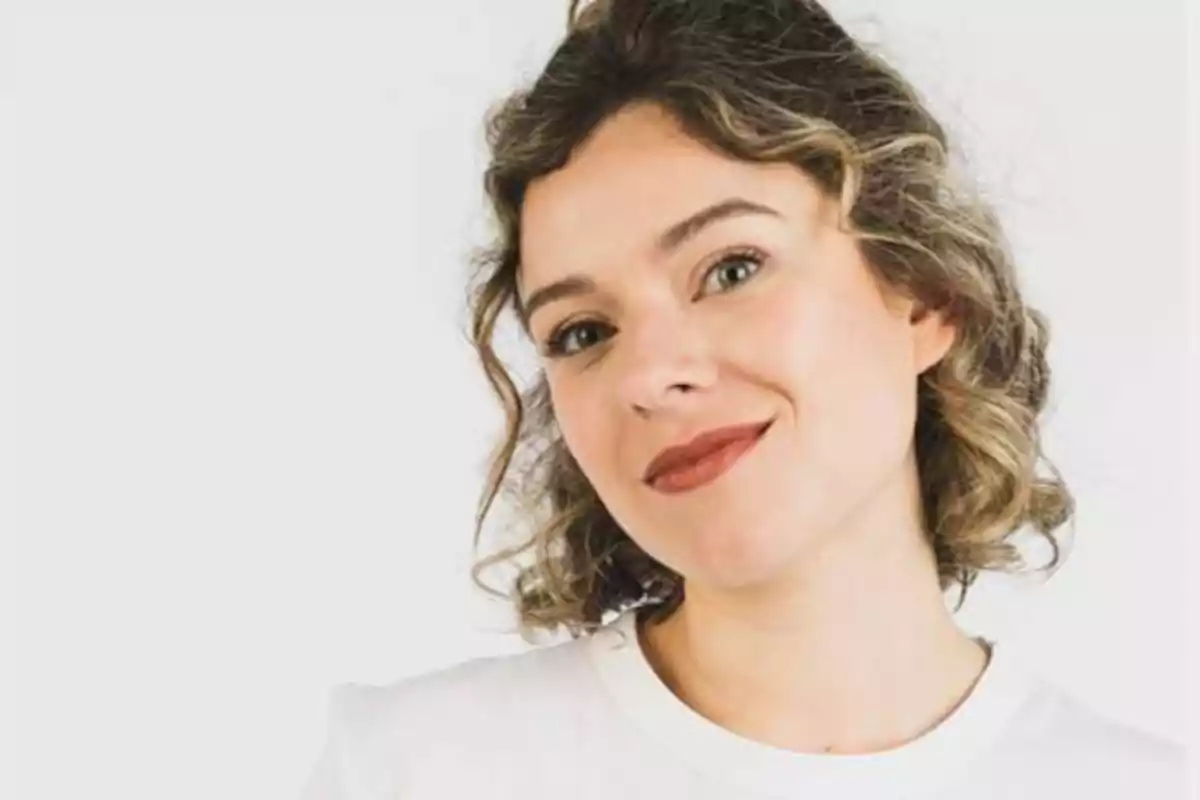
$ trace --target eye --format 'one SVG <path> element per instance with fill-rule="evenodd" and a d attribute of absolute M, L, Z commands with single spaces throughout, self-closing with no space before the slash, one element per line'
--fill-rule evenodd
<path fill-rule="evenodd" d="M 736 251 L 725 255 L 705 273 L 703 288 L 704 293 L 727 291 L 751 279 L 761 268 L 766 256 L 760 251 L 751 248 Z"/>
<path fill-rule="evenodd" d="M 582 320 L 557 328 L 547 339 L 542 351 L 546 357 L 554 358 L 573 355 L 591 347 L 607 338 L 605 331 L 610 327 L 595 320 Z"/>
<path fill-rule="evenodd" d="M 760 271 L 767 259 L 767 254 L 755 248 L 742 248 L 725 254 L 705 272 L 702 294 L 728 291 L 750 280 Z M 580 320 L 559 326 L 548 336 L 540 351 L 545 358 L 560 358 L 572 356 L 591 348 L 611 337 L 615 330 L 608 324 L 595 320 Z"/>

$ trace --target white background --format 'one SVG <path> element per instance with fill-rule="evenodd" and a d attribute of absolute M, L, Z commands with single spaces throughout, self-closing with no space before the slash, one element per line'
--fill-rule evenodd
<path fill-rule="evenodd" d="M 17 768 L 14 798 L 293 798 L 322 744 L 326 691 L 338 681 L 385 682 L 478 655 L 521 649 L 516 637 L 496 634 L 508 617 L 468 582 L 472 517 L 486 454 L 501 420 L 465 341 L 462 298 L 468 249 L 482 242 L 482 111 L 506 89 L 533 75 L 563 28 L 566 0 L 376 5 L 307 2 L 280 8 L 252 3 L 28 5 L 0 21 L 5 101 L 3 285 L 16 380 L 2 398 L 14 416 L 12 535 L 5 541 L 17 657 L 7 700 Z M 1195 319 L 1184 267 L 1190 218 L 1185 195 L 1185 49 L 1182 2 L 843 0 L 829 5 L 850 28 L 881 44 L 941 112 L 1007 220 L 1028 298 L 1052 318 L 1053 397 L 1045 445 L 1079 499 L 1076 549 L 1062 573 L 1036 592 L 993 580 L 977 587 L 963 620 L 1006 641 L 1103 713 L 1176 740 L 1187 738 L 1184 681 L 1189 624 L 1184 556 L 1197 533 L 1185 470 L 1185 408 L 1195 409 Z"/>

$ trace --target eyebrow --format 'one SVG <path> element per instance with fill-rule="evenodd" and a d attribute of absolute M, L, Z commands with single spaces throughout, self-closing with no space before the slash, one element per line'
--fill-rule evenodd
<path fill-rule="evenodd" d="M 742 215 L 759 214 L 782 217 L 778 211 L 768 206 L 738 197 L 731 197 L 708 206 L 675 223 L 659 235 L 655 242 L 654 249 L 656 256 L 661 257 L 669 254 L 697 235 L 700 231 L 719 220 Z M 597 288 L 595 281 L 583 275 L 571 275 L 535 290 L 520 307 L 520 314 L 526 325 L 536 310 L 554 301 L 595 292 Z"/>

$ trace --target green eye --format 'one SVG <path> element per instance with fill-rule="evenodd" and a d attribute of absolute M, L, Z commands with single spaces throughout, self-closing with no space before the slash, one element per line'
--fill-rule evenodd
<path fill-rule="evenodd" d="M 558 357 L 572 355 L 593 346 L 602 341 L 605 337 L 602 331 L 606 326 L 594 321 L 586 320 L 566 325 L 556 330 L 549 336 L 544 347 L 544 354 L 549 357 Z"/>
<path fill-rule="evenodd" d="M 726 255 L 708 270 L 704 277 L 704 293 L 727 291 L 751 279 L 761 267 L 765 259 L 762 253 L 752 250 L 745 250 Z"/>
<path fill-rule="evenodd" d="M 766 260 L 766 254 L 754 248 L 744 248 L 726 254 L 706 271 L 701 295 L 727 292 L 750 280 L 760 271 Z M 542 354 L 548 358 L 560 358 L 569 357 L 590 349 L 610 338 L 616 332 L 612 326 L 597 320 L 584 319 L 564 324 L 549 335 L 542 347 Z"/>

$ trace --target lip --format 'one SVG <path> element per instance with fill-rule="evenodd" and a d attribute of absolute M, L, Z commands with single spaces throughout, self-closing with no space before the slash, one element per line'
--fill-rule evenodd
<path fill-rule="evenodd" d="M 650 486 L 663 476 L 695 466 L 706 458 L 726 449 L 734 450 L 733 445 L 739 445 L 743 452 L 755 443 L 775 420 L 769 420 L 724 427 L 703 432 L 683 444 L 667 447 L 652 459 L 644 474 L 643 481 Z M 733 465 L 731 460 L 725 467 Z"/>

